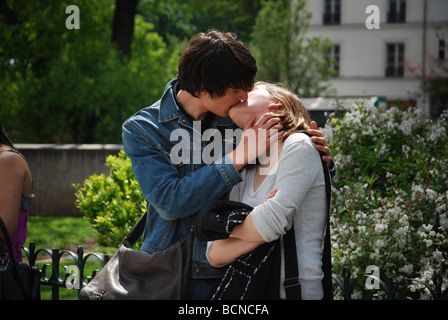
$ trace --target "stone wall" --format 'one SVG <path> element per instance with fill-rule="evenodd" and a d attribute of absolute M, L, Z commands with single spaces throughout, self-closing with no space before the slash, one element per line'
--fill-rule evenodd
<path fill-rule="evenodd" d="M 33 192 L 36 196 L 32 204 L 31 214 L 45 216 L 82 216 L 75 204 L 75 190 L 72 184 L 77 183 L 83 184 L 84 180 L 93 174 L 109 174 L 109 168 L 105 165 L 107 156 L 111 154 L 117 155 L 122 148 L 122 145 L 111 144 L 107 145 L 94 144 L 90 145 L 83 144 L 79 145 L 71 144 L 16 144 L 15 147 L 24 154 L 29 164 L 33 178 Z"/>

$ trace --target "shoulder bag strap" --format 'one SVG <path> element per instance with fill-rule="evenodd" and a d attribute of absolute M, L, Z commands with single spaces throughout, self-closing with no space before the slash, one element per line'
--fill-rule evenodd
<path fill-rule="evenodd" d="M 0 227 L 3 233 L 4 238 L 8 248 L 9 254 L 9 260 L 10 258 L 13 262 L 15 258 L 14 256 L 14 253 L 10 239 L 5 225 L 3 220 L 0 217 Z M 0 240 L 0 253 L 1 255 L 5 255 L 6 253 L 6 251 L 4 247 L 3 246 L 1 239 Z"/>
<path fill-rule="evenodd" d="M 324 293 L 324 300 L 333 300 L 332 277 L 331 247 L 330 219 L 331 197 L 331 181 L 329 169 L 325 161 L 322 160 L 323 153 L 319 152 L 324 173 L 325 182 L 326 188 L 327 212 L 326 230 L 325 235 L 324 245 L 322 258 L 324 277 L 322 282 Z M 309 133 L 306 132 L 304 133 L 311 137 Z"/>
<path fill-rule="evenodd" d="M 332 277 L 331 247 L 330 220 L 331 196 L 331 181 L 329 171 L 326 164 L 322 159 L 322 163 L 325 177 L 326 188 L 327 208 L 327 215 L 326 232 L 325 236 L 323 253 L 322 257 L 323 265 L 324 278 L 323 280 L 324 300 L 333 300 Z"/>
<path fill-rule="evenodd" d="M 137 241 L 141 236 L 143 234 L 146 223 L 147 216 L 147 212 L 145 212 L 136 224 L 127 235 L 126 235 L 121 244 L 129 248 L 131 248 Z"/>
<path fill-rule="evenodd" d="M 295 239 L 294 221 L 291 228 L 283 237 L 283 244 L 284 248 L 285 276 L 284 285 L 286 297 L 287 300 L 301 300 L 301 291 L 297 258 L 297 255 Z"/>

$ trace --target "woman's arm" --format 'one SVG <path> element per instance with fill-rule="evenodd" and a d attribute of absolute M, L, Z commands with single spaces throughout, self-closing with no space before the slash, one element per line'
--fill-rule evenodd
<path fill-rule="evenodd" d="M 243 223 L 235 227 L 230 235 L 230 237 L 248 241 L 256 242 L 260 244 L 259 245 L 265 242 L 255 227 L 251 214 L 249 214 Z M 276 194 L 278 190 L 276 189 L 271 191 L 261 205 L 265 204 L 269 200 L 273 198 Z"/>
<path fill-rule="evenodd" d="M 232 237 L 222 240 L 217 240 L 212 242 L 208 251 L 208 259 L 211 265 L 216 267 L 221 266 L 232 263 L 236 258 L 250 252 L 265 242 L 263 241 L 259 242 L 242 240 L 234 237 Z"/>

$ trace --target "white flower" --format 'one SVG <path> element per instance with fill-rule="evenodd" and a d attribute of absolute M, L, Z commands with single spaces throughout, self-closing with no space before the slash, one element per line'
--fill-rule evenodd
<path fill-rule="evenodd" d="M 409 121 L 402 121 L 400 125 L 399 124 L 399 128 L 403 133 L 406 137 L 407 136 L 411 135 L 412 131 L 412 123 Z"/>
<path fill-rule="evenodd" d="M 420 185 L 415 185 L 414 183 L 412 186 L 411 192 L 412 190 L 412 200 L 415 200 L 419 195 L 423 193 L 424 190 L 423 189 Z"/>
<path fill-rule="evenodd" d="M 437 193 L 433 190 L 429 188 L 427 188 L 426 191 L 426 193 L 428 197 L 430 200 L 434 200 L 437 196 Z"/>
<path fill-rule="evenodd" d="M 433 127 L 429 135 L 428 139 L 432 142 L 433 142 L 441 138 L 446 138 L 446 129 L 443 127 L 442 127 L 440 123 L 436 123 Z"/>
<path fill-rule="evenodd" d="M 375 246 L 378 248 L 376 249 L 381 248 L 382 248 L 388 245 L 389 244 L 385 242 L 384 239 L 377 239 L 375 242 Z"/>
<path fill-rule="evenodd" d="M 378 157 L 380 157 L 386 153 L 387 151 L 387 146 L 386 144 L 382 144 L 381 147 L 381 149 L 379 150 L 375 149 L 375 150 L 377 153 Z"/>
<path fill-rule="evenodd" d="M 393 173 L 387 172 L 386 174 L 386 178 L 389 179 L 393 178 L 395 175 Z"/>
<path fill-rule="evenodd" d="M 375 225 L 375 232 L 380 233 L 388 229 L 386 228 L 388 227 L 387 224 L 381 223 L 379 223 Z"/>
<path fill-rule="evenodd" d="M 402 148 L 402 152 L 405 156 L 406 160 L 407 159 L 409 158 L 409 154 L 411 150 L 411 148 L 409 146 L 405 145 L 403 145 Z"/>
<path fill-rule="evenodd" d="M 400 272 L 410 275 L 413 273 L 413 266 L 412 264 L 408 264 L 404 266 L 399 269 L 399 273 Z"/>
<path fill-rule="evenodd" d="M 440 214 L 439 218 L 439 222 L 442 228 L 445 228 L 443 229 L 448 230 L 448 220 L 447 213 L 442 213 L 444 214 Z"/>

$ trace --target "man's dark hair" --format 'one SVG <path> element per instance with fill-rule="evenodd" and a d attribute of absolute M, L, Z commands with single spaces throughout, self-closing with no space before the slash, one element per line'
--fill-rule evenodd
<path fill-rule="evenodd" d="M 179 60 L 177 77 L 179 88 L 188 92 L 197 98 L 201 91 L 207 91 L 212 98 L 224 96 L 227 89 L 242 89 L 249 92 L 254 86 L 254 81 L 257 71 L 256 60 L 251 53 L 249 49 L 241 42 L 237 40 L 235 35 L 231 33 L 224 33 L 215 30 L 205 33 L 198 33 L 190 42 Z"/>

